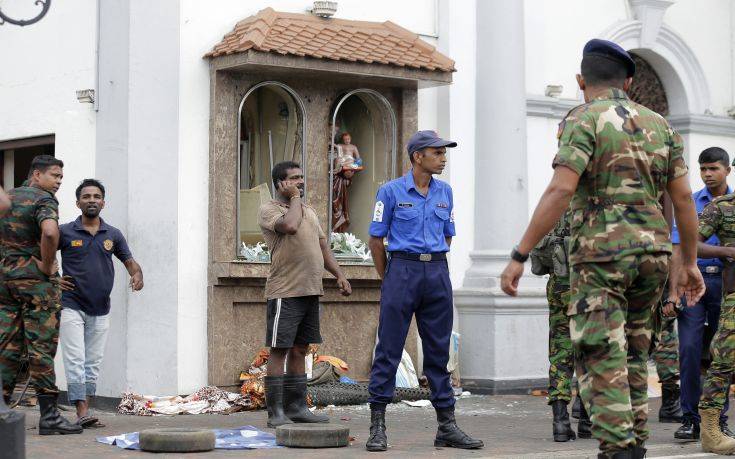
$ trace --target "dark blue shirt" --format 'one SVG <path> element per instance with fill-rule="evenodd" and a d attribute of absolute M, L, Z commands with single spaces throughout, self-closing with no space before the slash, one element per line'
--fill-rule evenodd
<path fill-rule="evenodd" d="M 133 257 L 122 233 L 117 229 L 105 223 L 102 219 L 98 232 L 93 236 L 83 228 L 80 215 L 75 221 L 60 225 L 60 235 L 59 250 L 61 250 L 63 275 L 72 277 L 75 287 L 74 291 L 62 291 L 62 303 L 63 307 L 79 310 L 89 315 L 98 316 L 108 314 L 110 309 L 110 295 L 114 280 L 113 253 L 122 263 Z"/>
<path fill-rule="evenodd" d="M 710 203 L 714 199 L 706 186 L 704 188 L 692 194 L 698 216 L 700 215 L 706 205 Z M 723 267 L 722 263 L 718 258 L 706 259 L 702 259 L 698 258 L 697 262 L 700 269 L 704 269 L 709 266 Z M 680 244 L 680 237 L 676 223 L 675 221 L 672 229 L 671 238 L 673 244 Z M 716 235 L 714 235 L 704 242 L 711 245 L 719 245 L 719 240 Z M 727 194 L 733 193 L 731 189 L 728 185 L 726 193 Z"/>
<path fill-rule="evenodd" d="M 401 251 L 413 253 L 433 253 L 450 251 L 445 239 L 456 235 L 453 214 L 453 197 L 451 187 L 446 183 L 432 177 L 430 181 L 427 197 L 417 191 L 412 170 L 402 177 L 391 181 L 381 186 L 377 193 L 373 216 L 369 231 L 371 237 L 387 237 L 388 251 Z"/>

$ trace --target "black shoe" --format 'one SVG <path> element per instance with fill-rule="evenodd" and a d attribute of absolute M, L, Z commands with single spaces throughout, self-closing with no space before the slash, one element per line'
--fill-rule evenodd
<path fill-rule="evenodd" d="M 80 425 L 72 423 L 60 415 L 57 405 L 57 394 L 38 394 L 37 397 L 41 415 L 39 421 L 39 435 L 70 434 L 79 434 L 83 432 L 83 428 Z"/>
<path fill-rule="evenodd" d="M 564 442 L 576 439 L 576 435 L 571 426 L 569 416 L 567 410 L 567 402 L 563 400 L 556 400 L 551 403 L 553 418 L 553 439 L 557 442 Z"/>
<path fill-rule="evenodd" d="M 642 459 L 646 457 L 647 450 L 645 447 L 636 445 L 632 447 L 632 452 L 631 457 L 634 459 Z"/>
<path fill-rule="evenodd" d="M 571 417 L 575 419 L 579 419 L 580 418 L 581 402 L 579 395 L 577 395 L 574 400 L 571 412 Z"/>
<path fill-rule="evenodd" d="M 366 450 L 372 452 L 387 451 L 387 441 L 385 421 L 385 409 L 371 409 L 371 419 L 370 434 L 366 444 Z"/>
<path fill-rule="evenodd" d="M 666 423 L 681 423 L 683 419 L 683 414 L 680 405 L 680 389 L 677 383 L 666 383 L 662 385 L 662 403 L 659 412 L 659 422 Z"/>
<path fill-rule="evenodd" d="M 448 408 L 436 408 L 437 420 L 439 425 L 434 444 L 435 447 L 451 447 L 463 449 L 479 449 L 484 447 L 484 443 L 480 440 L 473 439 L 459 428 L 456 423 L 453 406 Z"/>
<path fill-rule="evenodd" d="M 643 456 L 636 456 L 634 452 L 634 447 L 629 447 L 624 450 L 620 450 L 612 452 L 608 452 L 604 453 L 602 452 L 598 453 L 598 459 L 633 459 L 639 457 L 645 457 Z M 643 454 L 645 454 L 646 449 L 643 449 Z"/>
<path fill-rule="evenodd" d="M 309 409 L 306 402 L 306 374 L 299 375 L 285 375 L 283 381 L 283 405 L 285 415 L 292 421 L 296 423 L 329 423 L 329 417 L 312 413 Z"/>
<path fill-rule="evenodd" d="M 735 438 L 735 434 L 730 430 L 728 426 L 727 421 L 720 419 L 719 424 L 721 432 L 725 435 L 731 438 Z"/>
<path fill-rule="evenodd" d="M 700 437 L 700 427 L 699 423 L 691 419 L 685 418 L 683 421 L 682 425 L 674 434 L 674 438 L 678 439 L 687 440 L 698 440 Z"/>
<path fill-rule="evenodd" d="M 266 401 L 268 416 L 267 426 L 271 428 L 275 428 L 281 425 L 292 423 L 292 421 L 284 414 L 283 403 L 283 376 L 265 376 L 264 380 Z"/>
<path fill-rule="evenodd" d="M 579 416 L 577 435 L 580 439 L 587 439 L 592 438 L 592 431 L 591 433 L 592 424 L 583 403 L 580 403 L 580 418 Z"/>

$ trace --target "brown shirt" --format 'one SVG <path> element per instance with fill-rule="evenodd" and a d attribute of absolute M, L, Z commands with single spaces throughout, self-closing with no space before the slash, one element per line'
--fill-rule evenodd
<path fill-rule="evenodd" d="M 258 221 L 267 245 L 271 254 L 271 266 L 265 289 L 266 299 L 283 298 L 317 295 L 323 295 L 322 277 L 324 270 L 324 262 L 319 240 L 326 240 L 326 236 L 320 227 L 316 213 L 309 205 L 302 204 L 303 217 L 297 232 L 293 235 L 280 233 L 275 230 L 276 223 L 288 212 L 289 204 L 274 200 L 262 205 L 259 210 Z"/>

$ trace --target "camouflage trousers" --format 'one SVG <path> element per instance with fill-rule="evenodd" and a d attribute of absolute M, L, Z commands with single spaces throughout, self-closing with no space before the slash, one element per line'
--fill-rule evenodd
<path fill-rule="evenodd" d="M 58 285 L 37 280 L 27 279 L 0 281 L 0 368 L 3 384 L 3 393 L 7 398 L 12 394 L 21 365 L 21 360 L 27 352 L 32 386 L 40 393 L 59 393 L 55 383 L 54 358 L 57 350 L 60 306 L 60 291 Z"/>
<path fill-rule="evenodd" d="M 659 301 L 668 273 L 668 253 L 627 256 L 617 261 L 594 263 L 582 263 L 573 266 L 571 277 L 572 302 L 570 331 L 575 355 L 576 368 L 581 397 L 591 418 L 593 436 L 599 440 L 601 450 L 606 453 L 612 453 L 632 445 L 643 445 L 649 435 L 647 427 L 647 363 L 651 337 L 651 313 L 654 305 Z"/>
<path fill-rule="evenodd" d="M 662 317 L 660 323 L 659 330 L 656 330 L 653 337 L 651 357 L 655 363 L 658 377 L 661 384 L 669 383 L 676 384 L 679 380 L 679 371 L 678 334 L 676 328 L 676 317 Z M 653 313 L 662 315 L 660 307 Z"/>
<path fill-rule="evenodd" d="M 549 405 L 557 400 L 570 401 L 572 393 L 572 382 L 574 370 L 574 363 L 572 345 L 570 337 L 568 310 L 570 298 L 568 279 L 561 279 L 552 273 L 549 278 L 547 285 L 547 298 L 549 305 L 549 386 L 548 393 Z"/>
<path fill-rule="evenodd" d="M 707 373 L 699 406 L 699 410 L 712 408 L 723 409 L 728 393 L 732 376 L 735 371 L 735 292 L 726 296 L 722 304 L 718 327 L 711 345 L 713 359 Z"/>

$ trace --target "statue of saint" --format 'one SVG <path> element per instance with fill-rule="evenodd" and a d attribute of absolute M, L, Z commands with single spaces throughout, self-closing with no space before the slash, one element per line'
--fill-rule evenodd
<path fill-rule="evenodd" d="M 347 232 L 350 223 L 349 214 L 349 206 L 348 189 L 355 174 L 363 169 L 362 162 L 357 147 L 351 143 L 351 136 L 349 132 L 345 132 L 340 135 L 340 142 L 335 147 L 334 169 L 332 191 L 332 231 L 339 233 Z"/>

